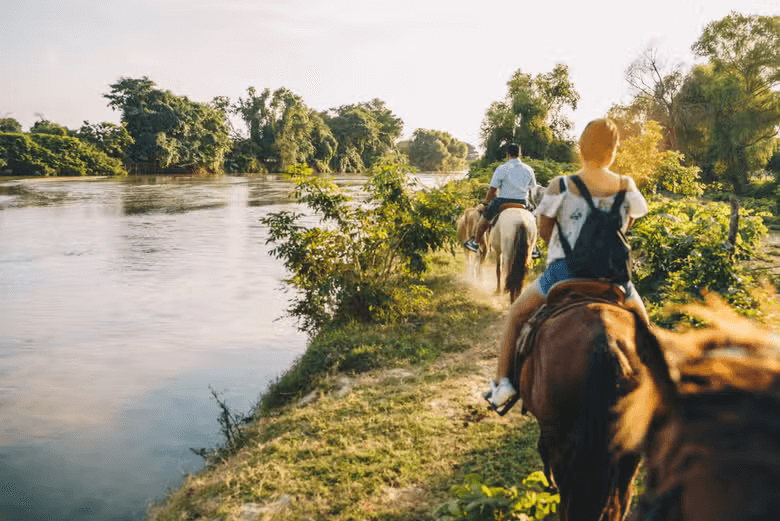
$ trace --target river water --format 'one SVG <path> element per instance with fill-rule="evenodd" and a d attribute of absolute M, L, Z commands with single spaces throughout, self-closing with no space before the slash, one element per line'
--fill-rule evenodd
<path fill-rule="evenodd" d="M 288 301 L 280 281 L 286 275 L 279 261 L 268 256 L 267 232 L 257 219 L 280 209 L 303 210 L 288 200 L 291 184 L 277 176 L 203 178 L 138 176 L 119 180 L 57 180 L 13 181 L 0 184 L 0 520 L 142 520 L 148 504 L 201 468 L 203 461 L 189 450 L 219 444 L 218 406 L 211 395 L 211 387 L 235 410 L 247 413 L 265 387 L 305 350 L 307 337 L 296 329 L 294 320 L 282 317 Z M 434 186 L 451 179 L 446 176 L 420 175 L 422 186 Z M 338 181 L 358 194 L 363 178 L 346 176 Z"/>

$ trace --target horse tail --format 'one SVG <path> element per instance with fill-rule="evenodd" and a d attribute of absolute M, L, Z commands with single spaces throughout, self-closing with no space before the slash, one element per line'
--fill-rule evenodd
<path fill-rule="evenodd" d="M 583 391 L 583 408 L 574 432 L 575 439 L 568 459 L 572 471 L 569 475 L 572 481 L 567 488 L 572 494 L 568 512 L 577 512 L 579 518 L 598 520 L 607 511 L 621 508 L 617 490 L 619 484 L 625 482 L 627 473 L 630 480 L 638 463 L 638 456 L 632 455 L 622 457 L 616 462 L 611 451 L 612 426 L 615 421 L 614 408 L 621 394 L 623 371 L 616 352 L 605 332 L 601 330 L 595 339 L 593 348 L 588 355 L 588 362 Z M 618 519 L 606 514 L 602 519 Z"/>
<path fill-rule="evenodd" d="M 528 232 L 525 226 L 521 226 L 517 234 L 516 234 L 505 282 L 505 288 L 510 294 L 512 302 L 523 288 L 523 283 L 526 275 L 529 250 Z"/>

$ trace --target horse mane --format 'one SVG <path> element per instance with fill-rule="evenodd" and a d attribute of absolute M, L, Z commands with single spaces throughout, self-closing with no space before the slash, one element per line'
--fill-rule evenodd
<path fill-rule="evenodd" d="M 737 503 L 750 501 L 743 511 L 732 516 L 735 521 L 751 519 L 754 512 L 777 513 L 777 503 L 773 502 L 774 493 L 780 486 L 780 439 L 776 434 L 780 429 L 780 337 L 735 314 L 728 306 L 715 297 L 707 297 L 706 305 L 688 305 L 679 309 L 710 324 L 706 329 L 683 332 L 655 331 L 666 367 L 650 364 L 643 368 L 639 387 L 617 406 L 622 415 L 618 433 L 621 449 L 643 447 L 646 452 L 648 475 L 659 476 L 662 469 L 665 480 L 648 488 L 647 504 L 657 508 L 673 497 L 683 483 L 698 479 L 692 472 L 696 469 L 720 483 L 743 484 L 750 493 L 741 492 L 729 500 L 739 510 Z M 725 488 L 711 491 L 716 495 Z"/>
<path fill-rule="evenodd" d="M 705 305 L 697 304 L 682 306 L 676 309 L 711 324 L 708 328 L 679 333 L 656 329 L 652 330 L 658 343 L 650 342 L 640 354 L 643 364 L 640 385 L 617 406 L 621 419 L 616 435 L 616 444 L 623 450 L 634 450 L 641 445 L 654 418 L 670 413 L 672 409 L 684 402 L 690 405 L 689 397 L 707 394 L 724 398 L 729 395 L 751 393 L 755 395 L 764 395 L 780 392 L 780 336 L 760 328 L 750 320 L 739 316 L 715 295 L 707 295 Z"/>

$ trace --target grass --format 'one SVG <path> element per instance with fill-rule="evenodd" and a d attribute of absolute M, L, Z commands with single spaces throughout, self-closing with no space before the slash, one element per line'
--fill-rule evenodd
<path fill-rule="evenodd" d="M 401 324 L 385 325 L 352 324 L 316 337 L 304 356 L 272 385 L 259 404 L 253 423 L 243 429 L 243 448 L 190 477 L 163 502 L 150 508 L 148 519 L 155 521 L 198 519 L 239 520 L 264 513 L 274 519 L 393 520 L 431 519 L 434 508 L 450 498 L 449 487 L 462 484 L 466 475 L 476 473 L 489 485 L 511 487 L 542 466 L 536 451 L 538 431 L 535 421 L 514 410 L 502 418 L 488 411 L 480 395 L 495 368 L 498 335 L 509 299 L 470 288 L 457 281 L 463 260 L 442 256 L 435 274 L 426 282 L 433 293 L 427 310 Z"/>
<path fill-rule="evenodd" d="M 496 366 L 497 344 L 508 303 L 506 295 L 497 296 L 459 281 L 463 257 L 439 256 L 436 271 L 426 282 L 433 295 L 426 310 L 397 325 L 352 324 L 319 335 L 295 365 L 270 386 L 258 405 L 253 423 L 243 428 L 241 449 L 190 476 L 161 503 L 149 508 L 149 521 L 272 519 L 309 519 L 406 521 L 433 519 L 434 508 L 451 498 L 450 487 L 463 484 L 467 475 L 476 473 L 486 485 L 506 487 L 517 486 L 526 475 L 542 468 L 535 448 L 539 430 L 532 417 L 522 417 L 516 408 L 503 418 L 487 411 L 480 394 Z M 763 302 L 777 308 L 777 293 L 768 289 Z M 486 288 L 493 288 L 493 272 L 488 263 L 484 272 Z M 780 323 L 780 314 L 767 313 L 771 327 Z M 776 248 L 768 243 L 766 254 L 777 260 Z M 640 472 L 638 490 L 644 488 Z M 539 263 L 529 279 L 539 273 Z"/>

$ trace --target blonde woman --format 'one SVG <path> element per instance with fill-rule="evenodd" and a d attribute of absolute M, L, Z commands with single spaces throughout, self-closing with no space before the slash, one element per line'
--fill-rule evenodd
<path fill-rule="evenodd" d="M 523 291 L 510 308 L 507 325 L 501 343 L 496 379 L 490 382 L 490 390 L 484 395 L 494 407 L 498 408 L 514 397 L 517 392 L 508 377 L 516 343 L 524 323 L 545 301 L 550 288 L 557 282 L 573 278 L 569 270 L 559 232 L 563 234 L 568 245 L 574 245 L 590 209 L 587 201 L 575 184 L 566 177 L 557 177 L 551 181 L 536 212 L 539 220 L 539 234 L 548 244 L 547 266 L 545 272 Z M 608 211 L 620 190 L 625 190 L 625 197 L 620 207 L 623 234 L 631 226 L 635 219 L 647 214 L 647 203 L 631 178 L 614 173 L 608 169 L 614 161 L 619 139 L 618 129 L 613 121 L 605 118 L 592 121 L 585 128 L 579 142 L 582 167 L 575 175 L 584 183 L 596 207 Z M 649 324 L 644 304 L 630 281 L 623 286 L 626 292 L 626 306 L 634 310 Z"/>

